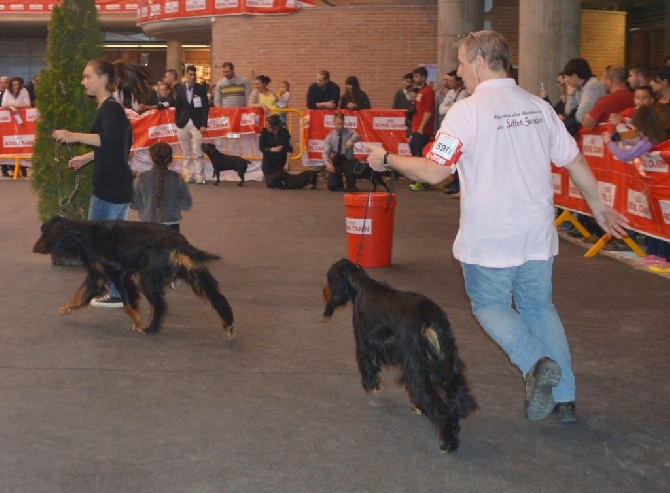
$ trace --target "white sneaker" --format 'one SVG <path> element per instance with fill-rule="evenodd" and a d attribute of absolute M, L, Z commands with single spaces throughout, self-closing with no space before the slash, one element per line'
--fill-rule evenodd
<path fill-rule="evenodd" d="M 119 307 L 124 307 L 123 303 L 120 297 L 111 295 L 107 293 L 106 295 L 92 299 L 90 303 L 91 306 L 102 307 L 114 308 Z"/>

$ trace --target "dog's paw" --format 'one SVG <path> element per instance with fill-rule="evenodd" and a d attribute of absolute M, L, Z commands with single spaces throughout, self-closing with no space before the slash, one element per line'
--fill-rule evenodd
<path fill-rule="evenodd" d="M 443 453 L 449 453 L 454 452 L 458 449 L 460 442 L 457 436 L 450 434 L 450 435 L 442 439 L 440 443 L 440 451 Z"/>
<path fill-rule="evenodd" d="M 418 415 L 422 415 L 423 414 L 423 410 L 416 405 L 414 404 L 412 404 L 411 408 L 411 412 Z"/>
<path fill-rule="evenodd" d="M 147 332 L 149 328 L 147 324 L 143 324 L 140 322 L 133 324 L 132 328 L 131 328 L 133 332 L 143 333 Z"/>
<path fill-rule="evenodd" d="M 229 338 L 232 339 L 235 337 L 235 332 L 234 327 L 231 323 L 231 325 L 224 327 L 226 333 Z"/>
<path fill-rule="evenodd" d="M 72 312 L 74 310 L 68 305 L 64 305 L 58 309 L 58 313 L 62 315 L 68 314 Z"/>

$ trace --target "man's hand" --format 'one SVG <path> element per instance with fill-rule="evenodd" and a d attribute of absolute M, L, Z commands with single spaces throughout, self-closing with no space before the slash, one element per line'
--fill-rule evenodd
<path fill-rule="evenodd" d="M 87 155 L 81 155 L 73 158 L 68 162 L 69 167 L 72 169 L 77 170 L 81 168 L 87 164 L 90 160 Z"/>
<path fill-rule="evenodd" d="M 369 166 L 374 170 L 379 172 L 383 172 L 388 170 L 383 166 L 383 159 L 386 151 L 383 147 L 374 145 L 367 145 L 369 152 L 367 159 Z"/>
<path fill-rule="evenodd" d="M 328 162 L 326 165 L 327 170 L 332 173 L 333 172 L 335 172 L 335 168 L 331 162 Z"/>
<path fill-rule="evenodd" d="M 603 204 L 603 206 L 598 210 L 593 210 L 594 217 L 601 228 L 608 234 L 617 238 L 622 238 L 628 236 L 626 229 L 630 227 L 629 220 L 623 215 L 608 205 Z"/>

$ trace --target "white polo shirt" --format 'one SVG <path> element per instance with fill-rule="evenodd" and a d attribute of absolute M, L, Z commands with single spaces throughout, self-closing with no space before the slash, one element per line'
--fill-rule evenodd
<path fill-rule="evenodd" d="M 457 165 L 460 179 L 461 203 L 460 226 L 453 248 L 455 258 L 465 263 L 497 268 L 518 266 L 530 260 L 546 260 L 558 254 L 558 238 L 554 222 L 553 191 L 551 162 L 560 167 L 572 161 L 580 151 L 549 103 L 517 86 L 513 79 L 495 79 L 480 83 L 471 96 L 454 104 L 442 123 L 441 130 L 457 138 L 463 143 L 462 154 Z"/>

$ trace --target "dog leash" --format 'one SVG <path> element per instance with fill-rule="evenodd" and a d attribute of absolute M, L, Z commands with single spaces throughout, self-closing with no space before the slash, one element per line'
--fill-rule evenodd
<path fill-rule="evenodd" d="M 371 169 L 371 173 L 367 193 L 367 198 L 364 210 L 363 227 L 361 231 L 357 254 L 356 265 L 357 269 L 361 267 L 360 262 L 362 254 L 363 245 L 366 223 L 367 223 L 368 211 L 370 203 L 371 195 L 374 179 L 375 170 Z M 391 202 L 395 185 L 395 172 L 391 170 L 391 179 L 385 207 L 387 211 Z M 360 162 L 354 165 L 353 171 L 356 173 L 356 167 Z M 361 172 L 363 167 L 368 163 L 362 163 Z"/>
<path fill-rule="evenodd" d="M 54 159 L 56 166 L 58 202 L 62 215 L 65 215 L 66 208 L 70 206 L 79 189 L 80 181 L 80 173 L 79 169 L 74 169 L 75 177 L 75 183 L 72 192 L 65 198 L 63 199 L 61 177 L 61 169 L 59 151 L 60 144 L 54 138 Z M 70 143 L 66 143 L 66 149 L 67 147 L 69 157 L 68 162 L 73 158 Z"/>

